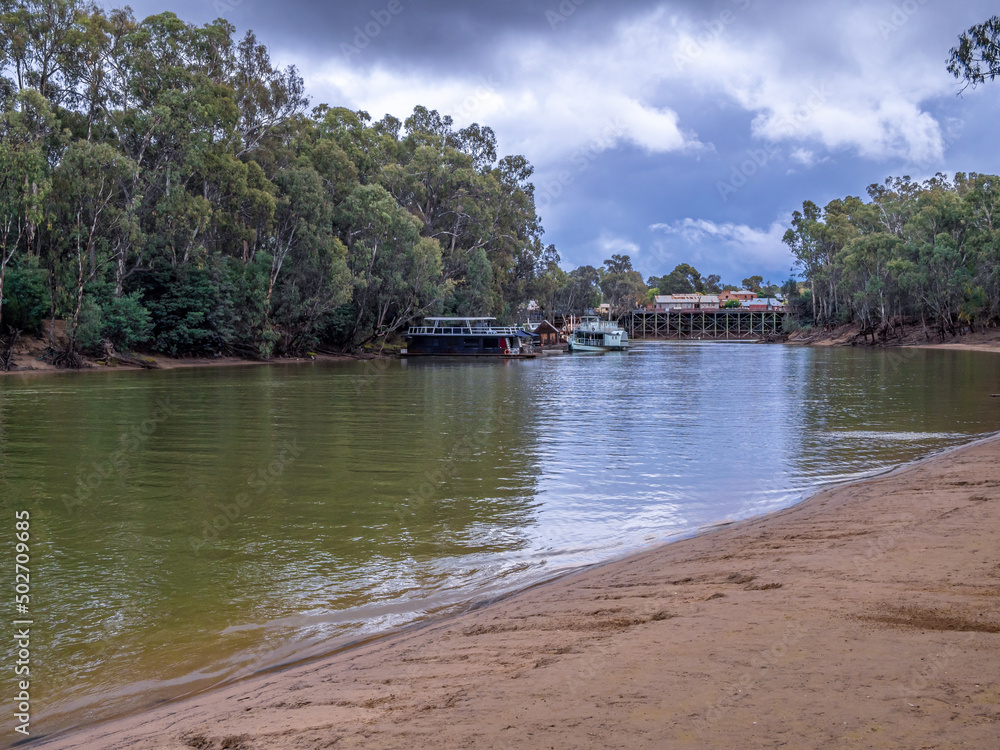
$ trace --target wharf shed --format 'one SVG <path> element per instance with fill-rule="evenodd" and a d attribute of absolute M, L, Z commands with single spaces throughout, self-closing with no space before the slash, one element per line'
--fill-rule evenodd
<path fill-rule="evenodd" d="M 783 309 L 783 305 L 781 301 L 775 298 L 756 298 L 741 303 L 744 308 L 753 311 L 764 311 L 779 310 Z"/>
<path fill-rule="evenodd" d="M 733 300 L 736 300 L 742 303 L 756 298 L 757 294 L 754 292 L 746 290 L 733 290 L 721 292 L 718 297 L 721 305 Z"/>
<path fill-rule="evenodd" d="M 556 345 L 564 343 L 564 339 L 558 329 L 551 323 L 547 320 L 543 320 L 533 329 L 532 334 L 538 339 L 538 343 L 543 346 Z"/>
<path fill-rule="evenodd" d="M 715 295 L 685 294 L 673 294 L 671 295 L 656 295 L 655 300 L 655 310 L 659 312 L 681 310 L 706 310 L 719 308 L 719 297 Z"/>

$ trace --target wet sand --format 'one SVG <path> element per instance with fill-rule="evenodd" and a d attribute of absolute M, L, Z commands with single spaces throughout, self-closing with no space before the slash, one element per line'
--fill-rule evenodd
<path fill-rule="evenodd" d="M 789 509 L 574 573 L 474 611 L 388 636 L 321 660 L 265 675 L 40 743 L 47 748 L 563 748 L 994 748 L 1000 744 L 1000 442 L 992 438 L 877 478 L 833 488 Z"/>

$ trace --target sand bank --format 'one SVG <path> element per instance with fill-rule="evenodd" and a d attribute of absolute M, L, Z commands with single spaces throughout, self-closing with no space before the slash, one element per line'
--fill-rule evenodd
<path fill-rule="evenodd" d="M 993 439 L 942 455 L 885 476 L 827 490 L 800 505 L 570 575 L 474 611 L 377 640 L 342 653 L 42 742 L 44 748 L 554 748 L 977 748 L 998 747 L 1000 720 L 1000 441 Z"/>

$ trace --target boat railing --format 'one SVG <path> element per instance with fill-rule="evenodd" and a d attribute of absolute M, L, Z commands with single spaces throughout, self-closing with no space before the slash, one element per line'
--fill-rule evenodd
<path fill-rule="evenodd" d="M 518 336 L 518 328 L 511 326 L 480 326 L 470 327 L 448 326 L 413 326 L 408 329 L 409 336 L 420 335 L 451 335 L 480 336 Z"/>
<path fill-rule="evenodd" d="M 622 330 L 621 326 L 614 322 L 608 321 L 585 321 L 578 327 L 577 331 L 594 332 L 613 332 Z"/>

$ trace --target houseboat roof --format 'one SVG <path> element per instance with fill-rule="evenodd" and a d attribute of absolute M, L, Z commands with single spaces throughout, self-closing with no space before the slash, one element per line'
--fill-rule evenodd
<path fill-rule="evenodd" d="M 496 320 L 496 317 L 479 317 L 457 316 L 452 316 L 450 317 L 426 317 L 425 321 L 438 321 L 459 322 L 482 321 L 487 321 Z"/>

